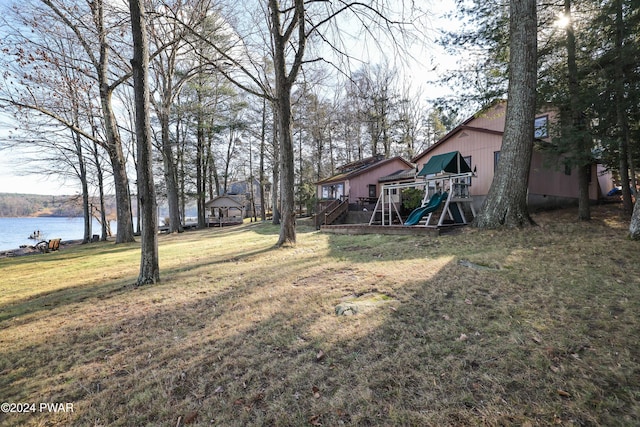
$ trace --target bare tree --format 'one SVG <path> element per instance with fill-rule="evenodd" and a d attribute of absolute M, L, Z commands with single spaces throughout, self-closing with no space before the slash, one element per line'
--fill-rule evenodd
<path fill-rule="evenodd" d="M 14 107 L 16 118 L 21 124 L 17 142 L 21 140 L 21 146 L 37 150 L 38 170 L 51 170 L 51 174 L 72 176 L 78 179 L 81 185 L 85 227 L 83 239 L 85 243 L 90 240 L 92 209 L 90 201 L 90 184 L 103 185 L 93 181 L 92 171 L 100 172 L 99 165 L 85 154 L 93 152 L 98 156 L 96 145 L 106 146 L 102 121 L 96 119 L 98 89 L 86 68 L 86 58 L 77 49 L 77 37 L 66 25 L 56 26 L 57 20 L 47 21 L 50 25 L 42 25 L 43 10 L 34 9 L 28 18 L 20 15 L 21 9 L 7 17 L 7 30 L 15 25 L 14 32 L 5 34 L 3 42 L 6 46 L 4 52 L 10 60 L 6 65 L 5 78 L 1 97 Z M 104 219 L 102 223 L 103 233 L 109 228 Z M 23 32 L 28 27 L 39 29 L 32 32 Z M 60 137 L 62 128 L 66 128 L 65 138 Z M 42 137 L 34 139 L 34 132 Z M 49 164 L 41 164 L 46 158 Z"/>
<path fill-rule="evenodd" d="M 179 232 L 183 231 L 180 215 L 180 197 L 177 148 L 178 144 L 177 135 L 173 138 L 170 131 L 172 116 L 176 112 L 175 103 L 177 98 L 187 83 L 202 71 L 197 53 L 190 52 L 188 38 L 193 29 L 207 26 L 207 16 L 202 16 L 198 10 L 201 0 L 173 0 L 169 2 L 162 1 L 156 6 L 158 19 L 151 21 L 150 31 L 151 41 L 158 51 L 152 62 L 152 68 L 155 80 L 155 92 L 157 96 L 151 98 L 160 127 L 160 151 L 162 155 L 169 213 L 169 232 Z M 180 15 L 183 20 L 182 24 L 174 20 L 164 18 L 167 9 L 171 11 L 169 15 Z M 212 32 L 208 37 L 215 37 L 215 24 Z"/>
<path fill-rule="evenodd" d="M 255 95 L 267 98 L 275 107 L 277 124 L 280 203 L 282 218 L 280 233 L 277 246 L 294 244 L 296 240 L 295 223 L 294 179 L 295 169 L 294 144 L 292 130 L 291 93 L 303 64 L 320 61 L 327 61 L 317 49 L 315 58 L 308 58 L 307 45 L 309 41 L 315 41 L 329 48 L 330 54 L 343 59 L 349 58 L 347 45 L 342 38 L 343 34 L 337 25 L 338 17 L 349 14 L 364 28 L 363 33 L 371 38 L 383 35 L 394 41 L 398 41 L 398 28 L 402 35 L 409 26 L 385 13 L 389 11 L 385 2 L 369 2 L 337 3 L 321 1 L 287 0 L 283 2 L 276 0 L 261 0 L 253 2 L 235 2 L 235 6 L 229 5 L 228 26 L 234 29 L 236 43 L 232 46 L 216 44 L 215 40 L 207 40 L 218 54 L 210 63 L 237 85 Z M 236 14 L 256 10 L 264 14 L 262 25 L 251 15 L 244 21 Z M 264 55 L 258 55 L 260 43 L 264 49 L 265 35 L 269 38 L 268 43 L 270 50 L 266 53 L 272 61 L 264 61 Z M 416 6 L 413 2 L 409 8 L 400 8 L 404 12 L 413 12 Z M 274 182 L 274 196 L 278 189 Z M 251 51 L 250 46 L 259 47 Z M 229 64 L 227 71 L 222 69 Z M 265 27 L 267 32 L 260 32 Z M 274 202 L 274 213 L 277 206 Z"/>
<path fill-rule="evenodd" d="M 35 3 L 43 5 L 45 9 L 38 9 L 35 5 L 30 9 L 14 9 L 17 14 L 15 20 L 29 26 L 34 30 L 29 34 L 22 34 L 21 40 L 39 54 L 32 56 L 26 56 L 29 62 L 60 63 L 70 67 L 76 67 L 77 73 L 92 80 L 101 104 L 103 125 L 105 132 L 105 140 L 94 140 L 92 133 L 78 127 L 62 115 L 60 111 L 38 102 L 33 96 L 32 88 L 28 86 L 28 77 L 21 76 L 20 92 L 3 98 L 15 107 L 32 109 L 47 116 L 86 138 L 102 145 L 109 155 L 113 172 L 117 204 L 118 231 L 116 243 L 134 241 L 131 219 L 131 207 L 125 157 L 123 153 L 116 117 L 111 99 L 115 89 L 130 77 L 126 70 L 117 78 L 112 78 L 116 72 L 110 63 L 111 43 L 118 42 L 108 39 L 112 29 L 106 20 L 103 0 L 86 1 L 83 8 L 81 3 L 68 4 L 54 0 L 40 0 Z M 65 52 L 56 51 L 41 42 L 47 38 L 67 38 L 76 48 L 71 62 Z M 21 45 L 15 49 L 15 56 L 24 56 L 25 49 Z M 112 18 L 117 21 L 118 11 L 112 11 Z M 27 10 L 32 11 L 32 17 L 21 13 Z M 116 35 L 122 29 L 117 27 Z"/>
<path fill-rule="evenodd" d="M 155 91 L 159 97 L 151 99 L 160 127 L 160 150 L 162 154 L 169 215 L 169 232 L 171 233 L 183 231 L 180 215 L 177 165 L 170 134 L 170 118 L 175 97 L 179 94 L 181 89 L 190 77 L 189 73 L 183 73 L 176 78 L 177 66 L 181 44 L 176 42 L 166 47 L 156 56 L 151 64 L 155 79 Z M 180 28 L 176 28 L 174 21 L 159 21 L 150 23 L 150 37 L 156 45 L 162 45 L 167 39 L 180 39 Z M 181 2 L 177 2 L 173 6 L 179 6 Z"/>
<path fill-rule="evenodd" d="M 138 194 L 138 199 L 141 206 L 142 219 L 141 242 L 141 262 L 137 285 L 153 284 L 159 282 L 160 278 L 157 233 L 157 210 L 153 171 L 153 162 L 150 117 L 150 100 L 148 74 L 149 62 L 149 53 L 144 4 L 144 0 L 129 0 L 133 43 L 133 56 L 132 63 L 135 100 L 135 121 L 138 159 L 137 166 L 138 178 L 137 182 Z"/>

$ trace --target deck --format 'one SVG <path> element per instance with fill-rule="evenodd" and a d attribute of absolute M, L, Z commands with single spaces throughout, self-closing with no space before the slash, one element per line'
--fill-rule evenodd
<path fill-rule="evenodd" d="M 340 225 L 324 225 L 320 227 L 320 231 L 335 234 L 359 235 L 368 234 L 404 235 L 415 235 L 438 236 L 440 235 L 440 229 L 436 227 L 412 226 L 393 225 L 389 226 L 361 224 L 342 224 Z"/>

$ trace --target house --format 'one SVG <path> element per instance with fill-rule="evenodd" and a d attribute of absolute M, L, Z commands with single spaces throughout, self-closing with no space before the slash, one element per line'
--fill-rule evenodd
<path fill-rule="evenodd" d="M 254 207 L 255 209 L 255 215 L 260 215 L 262 203 L 260 196 L 260 181 L 255 178 L 251 180 L 235 181 L 228 184 L 227 188 L 226 195 L 234 196 L 235 199 L 242 202 L 244 206 L 244 212 L 247 217 L 250 217 L 254 215 Z M 270 210 L 270 195 L 271 187 L 268 182 L 264 187 L 265 210 Z"/>
<path fill-rule="evenodd" d="M 322 225 L 334 223 L 347 216 L 347 211 L 366 211 L 374 206 L 377 200 L 381 186 L 378 178 L 391 174 L 413 168 L 413 165 L 399 156 L 387 159 L 381 155 L 377 155 L 340 166 L 337 174 L 317 182 L 317 197 L 319 201 L 316 210 L 315 223 L 318 228 Z"/>
<path fill-rule="evenodd" d="M 238 224 L 242 224 L 245 213 L 245 209 L 243 197 L 228 195 L 222 195 L 224 196 L 219 196 L 205 203 L 205 207 L 209 210 L 209 215 L 207 215 L 207 226 L 218 226 Z"/>
<path fill-rule="evenodd" d="M 379 178 L 388 175 L 414 167 L 400 156 L 387 159 L 380 155 L 374 156 L 340 166 L 336 175 L 317 182 L 317 196 L 320 201 L 333 200 L 341 200 L 346 201 L 355 209 L 376 202 L 379 192 Z"/>
<path fill-rule="evenodd" d="M 480 208 L 489 190 L 500 155 L 503 133 L 505 125 L 506 101 L 498 101 L 491 106 L 469 118 L 423 152 L 411 159 L 419 171 L 425 166 L 431 157 L 455 151 L 460 152 L 470 167 L 476 174 L 469 181 L 469 192 L 473 199 L 473 204 L 476 209 Z M 578 201 L 578 175 L 575 169 L 567 167 L 558 168 L 558 158 L 551 158 L 549 154 L 534 149 L 531 162 L 528 200 L 530 208 L 538 208 L 559 206 Z M 590 200 L 596 201 L 606 194 L 613 186 L 610 176 L 602 176 L 596 164 L 593 163 L 589 187 Z M 541 114 L 536 117 L 534 127 L 536 140 L 548 140 L 548 125 L 551 114 Z"/>

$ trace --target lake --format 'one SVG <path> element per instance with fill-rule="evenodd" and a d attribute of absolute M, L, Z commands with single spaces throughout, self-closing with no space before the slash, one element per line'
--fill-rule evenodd
<path fill-rule="evenodd" d="M 84 234 L 84 221 L 82 217 L 72 218 L 46 217 L 25 217 L 14 218 L 0 217 L 0 250 L 18 249 L 22 245 L 33 245 L 39 241 L 56 238 L 60 238 L 64 241 L 82 239 Z M 101 226 L 94 218 L 92 228 L 92 234 L 101 234 Z M 40 238 L 35 240 L 29 238 L 34 232 L 40 230 Z"/>

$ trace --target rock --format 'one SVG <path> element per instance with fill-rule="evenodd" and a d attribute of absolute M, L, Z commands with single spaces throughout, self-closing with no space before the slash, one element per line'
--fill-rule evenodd
<path fill-rule="evenodd" d="M 335 307 L 335 311 L 336 315 L 340 316 L 343 315 L 347 316 L 350 315 L 354 315 L 358 313 L 358 307 L 356 304 L 350 303 L 344 303 L 340 304 Z"/>
<path fill-rule="evenodd" d="M 388 295 L 377 292 L 371 292 L 369 293 L 363 294 L 358 297 L 351 296 L 349 299 L 342 302 L 335 307 L 335 313 L 339 316 L 344 315 L 346 316 L 369 312 L 382 306 L 390 304 L 390 308 L 394 309 L 393 305 L 397 304 L 399 301 Z"/>

